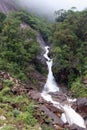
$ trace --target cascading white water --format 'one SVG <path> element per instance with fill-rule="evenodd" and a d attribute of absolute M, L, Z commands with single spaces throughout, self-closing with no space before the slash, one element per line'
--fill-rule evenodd
<path fill-rule="evenodd" d="M 79 126 L 83 128 L 86 128 L 83 118 L 77 113 L 74 111 L 75 110 L 71 108 L 71 106 L 65 104 L 63 107 L 59 102 L 53 100 L 51 94 L 50 96 L 49 92 L 55 92 L 59 91 L 59 87 L 58 87 L 52 72 L 52 68 L 53 60 L 48 57 L 49 49 L 49 47 L 47 46 L 45 47 L 46 53 L 44 54 L 44 58 L 45 57 L 47 61 L 46 61 L 48 68 L 48 73 L 49 71 L 48 76 L 45 86 L 44 85 L 44 89 L 43 92 L 41 94 L 44 99 L 51 102 L 51 104 L 52 102 L 54 106 L 58 108 L 63 109 L 64 113 L 63 112 L 61 119 L 65 122 L 63 123 L 68 122 L 70 125 L 75 124 L 78 126 Z M 76 101 L 76 99 L 74 100 L 70 100 L 72 99 L 67 98 L 67 101 L 74 102 L 72 101 Z"/>
<path fill-rule="evenodd" d="M 52 72 L 52 68 L 53 60 L 48 57 L 49 49 L 49 48 L 47 45 L 45 48 L 46 50 L 46 54 L 45 52 L 44 57 L 48 60 L 46 62 L 48 66 L 48 73 L 49 71 L 48 76 L 46 83 L 44 87 L 44 91 L 47 93 L 48 92 L 54 92 L 59 91 L 59 89 L 56 83 Z"/>

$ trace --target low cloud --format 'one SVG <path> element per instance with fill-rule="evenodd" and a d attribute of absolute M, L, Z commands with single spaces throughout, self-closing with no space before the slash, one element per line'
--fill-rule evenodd
<path fill-rule="evenodd" d="M 47 16 L 52 17 L 53 16 L 55 11 L 61 9 L 70 9 L 72 7 L 76 7 L 78 11 L 79 10 L 82 10 L 86 8 L 87 6 L 86 7 L 87 1 L 87 0 L 82 0 L 84 1 L 80 0 L 42 0 L 44 1 L 40 0 L 18 0 L 19 2 L 22 6 L 22 7 L 26 8 L 30 11 L 35 12 L 33 13 L 38 13 L 38 14 Z"/>

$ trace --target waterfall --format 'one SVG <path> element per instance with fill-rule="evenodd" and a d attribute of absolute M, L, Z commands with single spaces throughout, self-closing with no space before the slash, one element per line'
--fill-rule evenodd
<path fill-rule="evenodd" d="M 47 46 L 45 47 L 46 53 L 44 54 L 44 58 L 45 57 L 47 61 L 46 61 L 48 68 L 48 73 L 49 71 L 48 76 L 46 83 L 44 87 L 44 92 L 54 92 L 59 91 L 59 89 L 55 81 L 55 79 L 53 75 L 52 68 L 53 60 L 48 57 L 49 49 L 49 47 Z"/>
<path fill-rule="evenodd" d="M 49 92 L 56 93 L 54 92 L 60 91 L 58 86 L 57 85 L 57 84 L 53 75 L 52 68 L 53 60 L 49 58 L 48 54 L 49 52 L 49 46 L 47 46 L 45 47 L 46 53 L 45 51 L 44 57 L 45 57 L 47 61 L 46 61 L 48 68 L 48 75 L 46 83 L 42 92 L 41 95 L 45 100 L 50 102 L 56 107 L 63 110 L 64 112 L 61 117 L 61 118 L 65 124 L 67 121 L 70 125 L 75 124 L 80 127 L 85 128 L 86 128 L 83 118 L 77 113 L 73 110 L 75 109 L 72 109 L 70 105 L 65 104 L 64 106 L 62 105 L 58 102 L 53 100 L 52 97 Z M 69 101 L 72 102 L 77 100 L 72 100 L 68 98 L 67 99 L 68 103 Z"/>

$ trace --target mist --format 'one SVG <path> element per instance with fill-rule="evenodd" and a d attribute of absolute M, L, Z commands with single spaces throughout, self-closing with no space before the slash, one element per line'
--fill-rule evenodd
<path fill-rule="evenodd" d="M 79 10 L 82 10 L 86 8 L 87 8 L 87 0 L 82 0 L 84 1 L 78 0 L 42 0 L 44 1 L 40 0 L 17 0 L 23 8 L 24 8 L 30 11 L 39 15 L 43 15 L 48 18 L 51 19 L 53 19 L 55 13 L 54 12 L 60 9 L 64 9 L 67 10 L 71 8 L 72 7 L 76 7 L 78 11 Z"/>

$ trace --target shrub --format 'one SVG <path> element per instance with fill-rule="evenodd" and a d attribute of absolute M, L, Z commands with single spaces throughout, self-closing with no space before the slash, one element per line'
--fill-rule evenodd
<path fill-rule="evenodd" d="M 73 93 L 75 97 L 87 97 L 87 87 L 82 83 L 82 79 L 81 78 L 77 78 L 75 82 L 73 82 L 71 86 L 71 90 Z"/>
<path fill-rule="evenodd" d="M 45 125 L 47 124 L 43 124 L 42 126 L 42 130 L 53 130 L 53 128 L 50 128 L 52 127 Z"/>
<path fill-rule="evenodd" d="M 5 79 L 7 80 L 3 80 L 3 86 L 6 87 L 10 87 L 14 84 L 13 83 L 11 80 Z"/>
<path fill-rule="evenodd" d="M 3 127 L 2 130 L 15 130 L 15 128 L 14 127 L 10 125 L 7 125 Z"/>
<path fill-rule="evenodd" d="M 20 114 L 18 118 L 18 120 L 22 120 L 27 124 L 31 126 L 34 126 L 37 122 L 37 121 L 34 116 L 33 114 L 34 110 L 34 109 L 33 105 L 34 107 L 33 103 L 29 103 L 31 104 L 27 107 L 27 110 L 23 113 Z"/>

